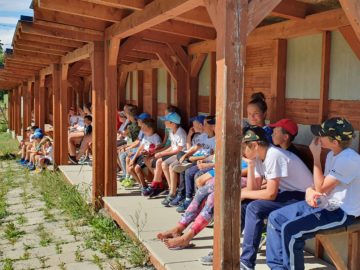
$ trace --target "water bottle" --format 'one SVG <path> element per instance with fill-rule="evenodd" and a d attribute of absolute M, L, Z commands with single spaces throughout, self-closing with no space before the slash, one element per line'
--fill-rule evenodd
<path fill-rule="evenodd" d="M 317 195 L 314 197 L 315 205 L 316 207 L 328 210 L 329 211 L 333 211 L 339 208 L 340 206 L 340 202 L 334 199 L 327 199 L 329 198 L 325 195 Z"/>

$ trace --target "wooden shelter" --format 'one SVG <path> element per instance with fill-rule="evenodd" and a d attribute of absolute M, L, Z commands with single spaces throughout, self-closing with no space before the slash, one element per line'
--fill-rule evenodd
<path fill-rule="evenodd" d="M 101 208 L 103 196 L 116 195 L 116 110 L 127 102 L 136 103 L 138 107 L 154 116 L 162 115 L 166 106 L 171 103 L 183 110 L 185 120 L 199 112 L 217 114 L 216 141 L 216 191 L 214 244 L 215 254 L 214 269 L 239 269 L 240 233 L 240 187 L 239 183 L 241 154 L 240 141 L 244 105 L 252 92 L 264 91 L 270 104 L 268 119 L 272 121 L 285 117 L 292 118 L 301 124 L 318 123 L 330 116 L 340 114 L 350 119 L 356 128 L 360 129 L 359 101 L 353 100 L 346 101 L 329 99 L 329 92 L 331 88 L 331 55 L 334 32 L 341 34 L 356 57 L 360 59 L 360 1 L 354 0 L 202 0 L 33 0 L 34 17 L 23 17 L 19 20 L 13 40 L 13 51 L 6 51 L 5 68 L 0 70 L 0 88 L 9 89 L 9 103 L 10 129 L 19 134 L 31 123 L 33 111 L 35 124 L 43 128 L 46 123 L 52 123 L 56 165 L 67 164 L 67 120 L 69 107 L 91 102 L 94 121 L 93 144 L 93 203 Z M 312 35 L 320 35 L 319 58 L 317 96 L 309 98 L 287 97 L 289 53 L 298 49 L 296 45 L 289 47 L 289 40 Z M 207 95 L 201 95 L 202 71 L 206 62 L 208 72 Z M 294 79 L 294 85 L 302 79 Z"/>

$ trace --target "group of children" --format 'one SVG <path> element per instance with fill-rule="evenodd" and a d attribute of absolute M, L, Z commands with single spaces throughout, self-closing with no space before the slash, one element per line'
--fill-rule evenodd
<path fill-rule="evenodd" d="M 305 159 L 292 143 L 298 132 L 297 124 L 289 119 L 283 119 L 273 124 L 265 125 L 265 118 L 267 108 L 263 94 L 255 94 L 247 107 L 248 123 L 244 125 L 242 144 L 243 157 L 241 182 L 242 187 L 241 198 L 241 230 L 243 237 L 240 269 L 255 269 L 256 258 L 265 228 L 267 233 L 266 248 L 267 265 L 272 269 L 304 269 L 304 250 L 305 240 L 314 237 L 317 231 L 345 226 L 353 223 L 360 214 L 360 202 L 356 197 L 360 190 L 360 171 L 358 167 L 360 155 L 349 147 L 354 136 L 354 129 L 347 120 L 339 117 L 329 119 L 321 125 L 310 126 L 315 137 L 309 147 L 315 163 L 309 169 L 305 164 Z M 170 249 L 180 249 L 189 247 L 191 240 L 213 219 L 214 203 L 214 173 L 207 173 L 196 177 L 197 191 L 189 197 L 189 204 L 187 205 L 188 194 L 183 203 L 186 207 L 184 213 L 176 226 L 167 231 L 158 233 L 157 237 Z M 322 168 L 320 157 L 322 148 L 329 150 L 324 168 Z M 204 264 L 212 264 L 212 252 L 200 259 Z M 170 187 L 170 193 L 162 203 L 171 205 L 173 194 Z M 179 160 L 187 175 L 192 167 Z M 172 165 L 161 161 L 161 167 L 164 171 Z M 185 231 L 192 222 L 190 229 Z M 180 184 L 178 189 L 182 189 Z"/>
<path fill-rule="evenodd" d="M 48 165 L 52 164 L 53 160 L 53 152 L 52 139 L 44 134 L 42 130 L 36 126 L 29 126 L 26 130 L 25 138 L 21 141 L 19 146 L 20 150 L 21 159 L 17 161 L 20 164 L 26 168 L 30 171 L 36 171 L 40 172 L 45 170 Z"/>

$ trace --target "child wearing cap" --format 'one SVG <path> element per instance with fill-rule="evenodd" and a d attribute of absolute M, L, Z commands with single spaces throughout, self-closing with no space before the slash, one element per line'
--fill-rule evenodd
<path fill-rule="evenodd" d="M 304 199 L 306 189 L 312 185 L 312 174 L 303 162 L 293 153 L 271 145 L 267 139 L 267 135 L 263 128 L 256 126 L 251 126 L 244 132 L 243 143 L 243 152 L 246 158 L 248 164 L 247 179 L 247 187 L 242 189 L 241 196 L 242 203 L 241 208 L 241 230 L 243 233 L 243 238 L 241 260 L 241 269 L 254 269 L 262 232 L 264 221 L 271 212 L 282 207 Z M 266 189 L 262 189 L 262 182 L 267 180 Z"/>
<path fill-rule="evenodd" d="M 87 148 L 87 146 L 92 140 L 92 116 L 90 115 L 85 115 L 84 118 L 84 125 L 82 133 L 82 136 L 80 136 L 75 139 L 74 137 L 70 138 L 69 139 L 68 147 L 69 153 L 69 161 L 73 164 L 78 164 L 78 161 L 82 156 L 85 152 Z M 78 145 L 79 143 L 80 147 L 78 153 L 76 153 L 76 145 Z"/>
<path fill-rule="evenodd" d="M 33 136 L 35 132 L 38 128 L 37 126 L 29 126 L 26 130 L 26 138 L 20 145 L 21 159 L 16 162 L 22 165 L 26 165 L 29 161 L 26 157 L 28 156 L 26 155 L 27 151 L 30 151 L 33 146 Z"/>
<path fill-rule="evenodd" d="M 34 142 L 34 146 L 31 150 L 27 152 L 27 157 L 30 162 L 29 163 L 26 167 L 31 171 L 35 170 L 36 169 L 35 164 L 35 156 L 41 153 L 41 145 L 40 143 L 42 139 L 45 136 L 40 132 L 35 132 L 33 136 Z"/>
<path fill-rule="evenodd" d="M 123 175 L 124 177 L 121 178 L 121 184 L 125 187 L 131 187 L 134 183 L 133 179 L 132 178 L 130 173 L 129 175 L 129 167 L 130 159 L 136 152 L 144 136 L 144 134 L 142 130 L 141 129 L 143 122 L 144 121 L 151 118 L 151 116 L 147 113 L 143 113 L 135 117 L 136 120 L 139 128 L 140 128 L 137 139 L 134 141 L 125 146 L 124 147 L 121 151 L 122 151 L 119 155 L 120 164 L 122 169 Z"/>
<path fill-rule="evenodd" d="M 50 165 L 53 161 L 53 147 L 51 139 L 49 137 L 45 137 L 41 140 L 40 144 L 41 146 L 41 150 L 38 155 L 35 155 L 35 162 L 36 166 L 41 170 L 39 171 L 44 171 L 48 165 Z"/>
<path fill-rule="evenodd" d="M 152 156 L 161 143 L 162 142 L 160 136 L 156 132 L 156 124 L 155 120 L 151 119 L 142 120 L 141 129 L 144 135 L 140 143 L 140 145 L 137 149 L 135 154 L 131 157 L 128 166 L 128 172 L 132 177 L 134 179 L 141 185 L 141 191 L 143 192 L 147 187 L 145 180 L 144 172 L 141 170 L 146 167 L 144 160 L 144 156 Z"/>
<path fill-rule="evenodd" d="M 310 149 L 314 159 L 313 175 L 314 185 L 310 187 L 306 190 L 306 200 L 288 206 L 275 211 L 271 213 L 268 220 L 267 233 L 267 264 L 272 269 L 304 269 L 304 256 L 303 252 L 305 240 L 314 237 L 317 231 L 346 226 L 354 222 L 356 218 L 360 216 L 360 201 L 358 198 L 360 191 L 360 169 L 359 171 L 360 158 L 359 154 L 349 148 L 354 134 L 353 126 L 345 119 L 337 117 L 325 121 L 322 125 L 317 125 L 311 126 L 312 133 L 316 136 L 310 145 Z M 329 149 L 331 151 L 327 155 L 324 172 L 320 161 L 321 148 Z"/>
<path fill-rule="evenodd" d="M 164 186 L 162 180 L 163 173 L 163 169 L 170 164 L 177 160 L 177 153 L 186 150 L 186 141 L 187 135 L 184 129 L 180 125 L 181 121 L 181 117 L 175 112 L 174 112 L 160 118 L 165 122 L 165 126 L 171 130 L 169 136 L 171 143 L 171 147 L 161 152 L 155 153 L 156 164 L 154 172 L 154 177 L 151 185 L 143 193 L 144 196 L 148 196 L 152 197 L 157 195 L 164 190 Z"/>
<path fill-rule="evenodd" d="M 204 121 L 206 117 L 203 115 L 199 115 L 190 119 L 193 125 L 190 129 L 187 138 L 187 151 L 180 151 L 177 155 L 177 160 L 176 160 L 168 166 L 166 166 L 163 168 L 165 176 L 169 186 L 169 194 L 161 203 L 166 206 L 175 198 L 176 194 L 176 190 L 178 182 L 178 174 L 190 167 L 198 160 L 206 158 L 209 154 L 204 150 L 204 152 L 200 151 L 205 143 L 208 147 L 208 144 L 212 142 L 207 140 L 208 136 L 205 132 Z M 214 145 L 215 143 L 214 139 L 212 145 Z"/>

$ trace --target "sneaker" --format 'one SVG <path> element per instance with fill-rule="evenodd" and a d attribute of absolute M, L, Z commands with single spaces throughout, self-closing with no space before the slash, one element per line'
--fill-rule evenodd
<path fill-rule="evenodd" d="M 253 270 L 255 269 L 247 266 L 242 262 L 240 262 L 240 270 Z"/>
<path fill-rule="evenodd" d="M 198 260 L 200 261 L 202 265 L 206 265 L 209 266 L 213 264 L 213 251 L 210 251 L 208 254 L 208 255 L 202 257 Z"/>
<path fill-rule="evenodd" d="M 27 168 L 29 171 L 33 171 L 37 169 L 36 168 L 34 164 L 30 164 Z"/>
<path fill-rule="evenodd" d="M 82 157 L 78 162 L 78 164 L 83 165 L 85 165 L 89 163 L 90 161 L 89 157 Z"/>
<path fill-rule="evenodd" d="M 25 159 L 22 158 L 22 159 L 16 161 L 16 163 L 21 164 Z"/>
<path fill-rule="evenodd" d="M 180 194 L 178 194 L 169 204 L 169 205 L 174 207 L 178 207 L 180 204 L 185 198 L 185 196 Z"/>
<path fill-rule="evenodd" d="M 72 164 L 77 165 L 78 163 L 79 162 L 75 159 L 77 158 L 73 156 L 69 156 L 69 160 Z"/>
<path fill-rule="evenodd" d="M 162 192 L 164 191 L 163 189 L 159 188 L 152 188 L 152 190 L 150 194 L 149 193 L 149 198 L 153 198 L 157 196 Z"/>
<path fill-rule="evenodd" d="M 149 186 L 149 187 L 143 189 L 145 190 L 142 190 L 142 195 L 145 196 L 149 196 L 152 192 L 153 188 Z"/>
<path fill-rule="evenodd" d="M 259 250 L 258 248 L 259 252 L 263 246 L 266 245 L 266 232 L 264 232 L 263 234 L 262 232 L 261 240 L 259 246 Z"/>
<path fill-rule="evenodd" d="M 27 160 L 25 160 L 20 163 L 22 166 L 28 166 L 26 165 L 30 162 Z"/>
<path fill-rule="evenodd" d="M 189 162 L 184 162 L 178 165 L 173 166 L 173 168 L 172 168 L 174 172 L 178 173 L 182 173 L 183 172 L 189 168 L 193 166 L 193 164 Z"/>
<path fill-rule="evenodd" d="M 121 182 L 122 186 L 126 187 L 124 188 L 129 188 L 133 186 L 134 185 L 134 181 L 130 178 L 127 178 L 125 179 Z"/>
<path fill-rule="evenodd" d="M 172 202 L 171 201 L 175 199 L 175 196 L 174 195 L 170 195 L 170 194 L 160 203 L 165 206 L 170 206 L 168 205 Z"/>
<path fill-rule="evenodd" d="M 166 189 L 164 190 L 157 195 L 161 196 L 168 196 L 169 195 L 169 191 L 170 190 Z"/>
<path fill-rule="evenodd" d="M 192 202 L 192 198 L 191 200 L 185 199 L 182 205 L 181 205 L 175 210 L 179 213 L 184 213 L 191 203 Z"/>

